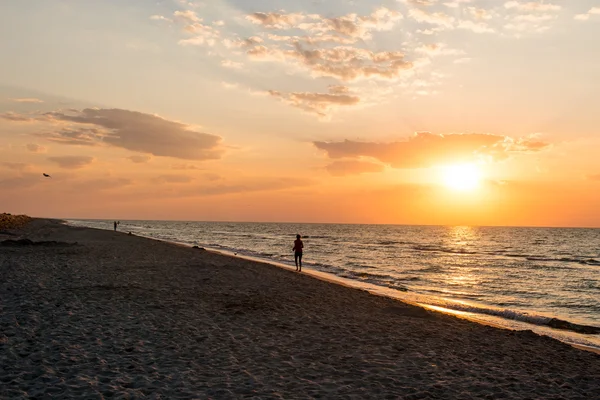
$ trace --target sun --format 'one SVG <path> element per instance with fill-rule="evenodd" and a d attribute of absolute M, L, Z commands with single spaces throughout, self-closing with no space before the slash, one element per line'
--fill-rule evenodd
<path fill-rule="evenodd" d="M 453 165 L 442 167 L 442 176 L 445 186 L 451 189 L 459 191 L 470 191 L 476 189 L 479 185 L 481 178 L 481 172 L 477 166 L 473 164 L 462 164 L 458 165 Z"/>

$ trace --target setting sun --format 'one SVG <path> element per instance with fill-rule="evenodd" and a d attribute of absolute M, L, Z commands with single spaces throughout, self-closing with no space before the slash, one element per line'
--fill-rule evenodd
<path fill-rule="evenodd" d="M 473 164 L 464 164 L 460 165 L 445 166 L 442 171 L 444 184 L 451 189 L 461 191 L 467 191 L 472 190 L 479 186 L 479 183 L 481 179 L 481 173 L 478 167 Z"/>

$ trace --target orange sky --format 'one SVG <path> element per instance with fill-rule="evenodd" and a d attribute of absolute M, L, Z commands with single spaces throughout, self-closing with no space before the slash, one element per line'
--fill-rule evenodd
<path fill-rule="evenodd" d="M 8 61 L 0 65 L 0 211 L 61 218 L 149 219 L 538 226 L 600 226 L 600 173 L 597 95 L 600 90 L 600 50 L 591 38 L 600 36 L 600 9 L 588 0 L 571 1 L 366 1 L 357 6 L 342 0 L 307 5 L 289 1 L 244 2 L 240 0 L 132 2 L 126 6 L 115 0 L 90 5 L 72 0 L 40 0 L 34 7 L 12 2 L 0 3 L 0 50 Z M 452 167 L 466 165 L 478 174 L 477 184 L 462 191 L 444 181 Z"/>

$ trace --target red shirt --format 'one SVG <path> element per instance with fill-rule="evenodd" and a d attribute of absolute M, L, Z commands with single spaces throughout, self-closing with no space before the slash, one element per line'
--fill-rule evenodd
<path fill-rule="evenodd" d="M 302 252 L 303 247 L 303 243 L 302 240 L 298 239 L 294 241 L 294 246 L 292 250 L 298 252 Z"/>

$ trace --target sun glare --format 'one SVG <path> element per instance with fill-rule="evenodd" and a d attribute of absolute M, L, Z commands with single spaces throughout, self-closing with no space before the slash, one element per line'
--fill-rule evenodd
<path fill-rule="evenodd" d="M 473 164 L 464 164 L 458 165 L 447 166 L 442 169 L 443 181 L 448 188 L 459 191 L 468 191 L 473 190 L 478 187 L 481 177 L 481 173 L 478 167 Z"/>

